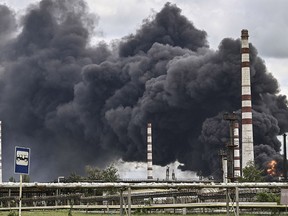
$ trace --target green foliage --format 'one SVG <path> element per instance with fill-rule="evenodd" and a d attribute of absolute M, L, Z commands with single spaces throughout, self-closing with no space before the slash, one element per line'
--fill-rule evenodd
<path fill-rule="evenodd" d="M 18 213 L 14 211 L 10 211 L 8 215 L 9 216 L 18 216 Z"/>
<path fill-rule="evenodd" d="M 79 175 L 78 175 L 74 172 L 73 172 L 69 175 L 71 176 L 68 176 L 65 180 L 68 182 L 78 182 L 82 181 L 82 177 Z"/>
<path fill-rule="evenodd" d="M 96 167 L 86 166 L 87 180 L 99 180 L 103 181 L 110 182 L 116 181 L 119 177 L 118 173 L 117 175 L 118 170 L 112 165 L 110 165 L 110 166 L 103 170 L 100 170 L 100 169 Z"/>
<path fill-rule="evenodd" d="M 119 179 L 118 171 L 115 167 L 114 165 L 111 165 L 105 169 L 102 170 L 97 167 L 87 166 L 86 165 L 85 169 L 87 176 L 85 177 L 80 176 L 75 173 L 71 173 L 66 179 L 67 182 L 71 182 L 88 181 L 98 181 L 113 182 Z"/>
<path fill-rule="evenodd" d="M 100 180 L 102 178 L 101 174 L 101 170 L 99 168 L 90 166 L 89 165 L 85 167 L 85 172 L 86 170 L 87 175 L 86 179 L 89 180 Z"/>
<path fill-rule="evenodd" d="M 68 212 L 68 216 L 72 216 L 73 203 L 72 205 L 71 203 L 70 208 Z"/>
<path fill-rule="evenodd" d="M 148 211 L 149 210 L 142 208 L 143 209 L 138 208 L 140 209 L 136 209 L 134 212 L 135 215 L 143 215 L 143 214 L 147 215 Z"/>
<path fill-rule="evenodd" d="M 9 180 L 9 182 L 14 182 L 15 184 L 16 181 L 14 177 L 10 177 Z"/>
<path fill-rule="evenodd" d="M 279 194 L 270 193 L 266 192 L 263 192 L 256 194 L 256 198 L 258 202 L 275 202 L 280 203 L 280 198 Z"/>
<path fill-rule="evenodd" d="M 29 183 L 30 182 L 30 178 L 29 175 L 23 175 L 23 177 L 22 181 L 26 183 Z"/>
<path fill-rule="evenodd" d="M 30 178 L 29 175 L 22 175 L 22 182 L 29 183 L 30 182 Z M 10 177 L 8 181 L 10 182 L 14 182 L 15 184 L 16 180 L 14 177 Z"/>
<path fill-rule="evenodd" d="M 115 165 L 110 165 L 110 166 L 102 171 L 102 180 L 109 182 L 111 182 L 115 181 L 119 179 L 119 175 L 117 174 L 118 170 L 113 166 Z"/>
<path fill-rule="evenodd" d="M 259 168 L 254 165 L 254 163 L 250 162 L 243 170 L 243 177 L 241 178 L 239 178 L 239 182 L 263 182 L 264 180 L 263 176 L 264 170 L 260 170 Z"/>
<path fill-rule="evenodd" d="M 68 216 L 72 216 L 72 209 L 69 209 L 68 214 Z"/>

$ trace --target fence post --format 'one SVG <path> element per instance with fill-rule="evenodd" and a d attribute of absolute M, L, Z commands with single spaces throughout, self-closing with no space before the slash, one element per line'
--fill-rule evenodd
<path fill-rule="evenodd" d="M 131 216 L 131 187 L 129 187 L 128 190 L 128 216 Z"/>

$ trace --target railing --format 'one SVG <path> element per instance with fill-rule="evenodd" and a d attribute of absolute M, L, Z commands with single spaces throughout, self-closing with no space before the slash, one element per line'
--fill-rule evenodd
<path fill-rule="evenodd" d="M 117 182 L 109 182 L 105 183 L 101 182 L 93 183 L 82 182 L 78 183 L 23 183 L 23 210 L 38 209 L 63 209 L 67 208 L 93 210 L 93 209 L 107 211 L 107 209 L 114 209 L 122 213 L 125 207 L 131 210 L 147 209 L 155 211 L 160 211 L 164 209 L 178 209 L 185 208 L 194 211 L 200 208 L 213 209 L 220 209 L 224 210 L 233 206 L 243 210 L 255 208 L 262 209 L 266 211 L 273 209 L 280 211 L 285 210 L 286 206 L 275 203 L 264 203 L 255 202 L 255 196 L 257 192 L 266 191 L 280 194 L 280 188 L 288 188 L 288 183 L 225 183 L 204 183 L 154 182 L 141 182 L 137 183 Z M 19 183 L 2 183 L 0 186 L 0 200 L 1 206 L 0 210 L 6 210 L 17 209 L 19 197 L 18 198 Z M 239 200 L 227 200 L 227 191 L 235 198 Z M 103 192 L 111 191 L 115 194 L 107 195 L 102 195 Z M 162 203 L 153 202 L 153 200 L 161 199 Z M 141 189 L 149 190 L 149 192 L 138 191 Z M 184 200 L 188 203 L 177 203 Z M 243 202 L 250 198 L 251 202 Z M 170 203 L 165 203 L 168 199 Z"/>

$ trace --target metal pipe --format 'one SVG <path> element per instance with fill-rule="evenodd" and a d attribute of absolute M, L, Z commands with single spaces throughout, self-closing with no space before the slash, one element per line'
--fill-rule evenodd
<path fill-rule="evenodd" d="M 229 188 L 226 188 L 226 215 L 229 216 L 229 202 L 230 204 L 229 199 Z"/>
<path fill-rule="evenodd" d="M 236 216 L 239 216 L 239 188 L 237 187 L 235 187 L 235 195 L 236 209 Z"/>
<path fill-rule="evenodd" d="M 124 215 L 123 208 L 123 191 L 124 190 L 120 189 L 120 216 L 123 216 Z"/>
<path fill-rule="evenodd" d="M 131 187 L 129 187 L 128 190 L 128 216 L 131 216 Z"/>
<path fill-rule="evenodd" d="M 17 215 L 21 216 L 22 201 L 22 183 L 23 177 L 22 179 L 22 174 L 20 174 L 20 182 L 19 197 L 19 214 Z"/>
<path fill-rule="evenodd" d="M 130 187 L 132 189 L 157 188 L 161 189 L 166 189 L 173 188 L 171 189 L 192 188 L 233 188 L 237 187 L 242 188 L 284 188 L 288 188 L 288 184 L 285 182 L 254 182 L 232 183 L 205 182 L 186 183 L 181 181 L 177 182 L 160 182 L 154 181 L 156 182 L 151 182 L 125 183 L 121 182 L 117 183 L 108 182 L 110 183 L 52 183 L 36 183 L 38 182 L 30 183 L 22 183 L 23 188 L 36 188 L 43 189 L 47 188 L 51 189 L 58 188 L 113 188 L 126 188 Z M 7 188 L 8 189 L 15 189 L 19 188 L 19 183 L 9 183 L 5 182 L 0 185 L 1 189 Z"/>

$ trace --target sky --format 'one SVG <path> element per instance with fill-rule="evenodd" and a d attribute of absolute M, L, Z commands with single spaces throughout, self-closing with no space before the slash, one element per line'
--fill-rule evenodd
<path fill-rule="evenodd" d="M 288 4 L 286 0 L 279 0 L 275 1 L 271 0 L 244 0 L 240 1 L 234 0 L 172 0 L 168 2 L 174 3 L 182 9 L 182 13 L 199 29 L 205 30 L 208 35 L 208 40 L 210 47 L 216 49 L 223 38 L 239 38 L 241 29 L 248 29 L 250 37 L 249 41 L 255 45 L 260 55 L 264 60 L 268 69 L 277 79 L 280 85 L 281 94 L 288 95 L 288 78 L 287 74 L 288 56 L 288 19 L 287 8 Z M 155 12 L 160 11 L 164 4 L 169 1 L 161 0 L 86 0 L 89 6 L 90 11 L 99 15 L 99 31 L 95 39 L 97 41 L 103 40 L 108 41 L 121 38 L 136 31 L 140 26 L 143 20 L 150 16 Z M 0 3 L 4 3 L 21 12 L 31 3 L 38 2 L 34 0 L 0 0 Z"/>
<path fill-rule="evenodd" d="M 244 0 L 240 1 L 232 0 L 172 0 L 168 2 L 174 3 L 182 10 L 182 14 L 190 20 L 194 25 L 198 29 L 206 31 L 208 43 L 211 49 L 217 50 L 219 45 L 223 38 L 230 38 L 235 39 L 240 38 L 241 29 L 248 29 L 250 35 L 249 40 L 258 49 L 258 55 L 264 60 L 268 70 L 278 80 L 281 94 L 288 95 L 288 78 L 287 74 L 288 56 L 288 18 L 287 10 L 288 2 L 284 0 L 272 1 L 274 0 Z M 109 43 L 122 38 L 130 34 L 135 34 L 145 19 L 150 17 L 161 10 L 167 1 L 159 0 L 86 0 L 89 7 L 90 12 L 95 13 L 95 17 L 98 21 L 95 33 L 91 43 L 97 43 L 103 40 Z M 19 18 L 24 13 L 29 4 L 39 2 L 34 0 L 0 0 L 0 4 L 5 4 L 14 9 Z M 123 164 L 119 168 L 124 178 L 128 176 L 122 168 L 130 164 Z M 154 173 L 161 173 L 160 178 L 164 175 L 166 167 L 157 167 L 160 171 Z M 136 167 L 143 171 L 146 169 L 145 164 L 138 163 Z M 176 169 L 179 163 L 168 165 Z M 146 177 L 143 173 L 139 177 Z M 134 173 L 133 176 L 138 175 Z"/>
<path fill-rule="evenodd" d="M 254 0 L 252 1 L 246 0 L 241 1 L 233 0 L 175 0 L 169 2 L 174 3 L 182 9 L 182 13 L 198 28 L 206 31 L 208 35 L 208 40 L 210 47 L 216 49 L 223 38 L 239 38 L 241 29 L 248 29 L 250 37 L 249 41 L 255 45 L 260 55 L 264 60 L 268 69 L 279 81 L 282 94 L 288 95 L 288 78 L 287 74 L 288 56 L 288 22 L 287 24 L 288 15 L 286 10 L 288 2 L 284 0 Z M 100 17 L 99 26 L 103 32 L 103 37 L 100 39 L 109 40 L 122 37 L 135 32 L 144 19 L 153 13 L 153 11 L 159 11 L 167 1 L 157 0 L 143 0 L 145 1 L 129 0 L 120 1 L 116 0 L 109 1 L 101 0 L 87 0 L 91 10 L 96 12 Z"/>

